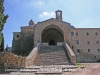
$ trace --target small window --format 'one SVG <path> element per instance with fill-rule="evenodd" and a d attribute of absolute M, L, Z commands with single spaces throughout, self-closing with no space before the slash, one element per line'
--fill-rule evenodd
<path fill-rule="evenodd" d="M 78 36 L 78 33 L 76 33 L 76 36 Z"/>
<path fill-rule="evenodd" d="M 89 50 L 88 48 L 88 52 L 91 52 L 90 48 Z"/>
<path fill-rule="evenodd" d="M 98 52 L 100 52 L 100 49 L 97 49 Z"/>
<path fill-rule="evenodd" d="M 87 44 L 90 44 L 90 41 L 87 41 Z"/>
<path fill-rule="evenodd" d="M 97 31 L 96 33 L 95 31 L 95 35 L 98 35 Z"/>
<path fill-rule="evenodd" d="M 81 51 L 78 49 L 76 49 L 77 53 L 79 53 Z"/>
<path fill-rule="evenodd" d="M 96 56 L 94 56 L 94 59 L 96 59 Z"/>
<path fill-rule="evenodd" d="M 96 41 L 97 44 L 99 44 L 99 41 Z"/>
<path fill-rule="evenodd" d="M 74 36 L 74 32 L 71 32 L 71 36 Z"/>
<path fill-rule="evenodd" d="M 19 37 L 18 33 L 16 37 L 19 38 Z"/>
<path fill-rule="evenodd" d="M 76 45 L 79 45 L 79 40 L 76 40 Z"/>
<path fill-rule="evenodd" d="M 89 34 L 90 33 L 86 33 L 87 37 Z"/>

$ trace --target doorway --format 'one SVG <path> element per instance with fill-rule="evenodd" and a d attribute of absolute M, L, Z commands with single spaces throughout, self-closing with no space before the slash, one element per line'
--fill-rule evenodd
<path fill-rule="evenodd" d="M 48 45 L 57 45 L 57 42 L 64 42 L 64 38 L 63 33 L 61 29 L 55 26 L 52 27 L 52 24 L 51 26 L 44 28 L 44 29 L 41 34 L 41 39 L 42 43 L 48 43 Z"/>
<path fill-rule="evenodd" d="M 55 41 L 54 40 L 50 40 L 49 43 L 49 45 L 56 45 Z"/>

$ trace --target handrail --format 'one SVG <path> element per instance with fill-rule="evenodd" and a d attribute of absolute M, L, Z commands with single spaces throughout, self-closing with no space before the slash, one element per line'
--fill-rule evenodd
<path fill-rule="evenodd" d="M 64 43 L 64 46 L 67 52 L 72 63 L 75 64 L 76 62 L 76 56 L 72 50 L 67 43 Z"/>
<path fill-rule="evenodd" d="M 39 42 L 33 49 L 30 53 L 26 58 L 25 68 L 26 67 L 32 65 L 33 65 L 34 61 L 36 58 L 38 54 L 38 50 L 39 50 L 41 44 Z"/>

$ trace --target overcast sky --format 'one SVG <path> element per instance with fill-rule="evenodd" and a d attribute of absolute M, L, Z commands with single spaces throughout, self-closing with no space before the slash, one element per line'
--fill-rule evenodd
<path fill-rule="evenodd" d="M 7 22 L 4 27 L 3 34 L 4 32 L 5 46 L 8 44 L 8 46 L 12 46 L 13 34 L 13 32 L 20 32 L 20 27 L 23 26 L 28 26 L 28 21 L 29 23 L 30 19 L 34 19 L 32 20 L 36 23 L 35 24 L 39 21 L 43 21 L 50 18 L 55 18 L 55 11 L 59 9 L 60 10 L 62 10 L 63 21 L 65 21 L 69 23 L 72 23 L 70 24 L 77 28 L 100 28 L 100 0 L 5 0 L 4 4 L 5 10 L 5 14 L 8 14 L 9 15 L 9 19 L 8 17 Z"/>

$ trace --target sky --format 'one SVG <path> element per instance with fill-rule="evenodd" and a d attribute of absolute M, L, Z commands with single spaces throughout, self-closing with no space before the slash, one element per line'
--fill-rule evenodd
<path fill-rule="evenodd" d="M 38 21 L 39 22 L 46 20 L 50 18 L 55 18 L 55 11 L 57 10 L 61 10 L 62 12 L 63 21 L 65 21 L 69 23 L 75 27 L 78 28 L 100 28 L 100 0 L 5 0 L 4 3 L 5 10 L 4 14 L 6 15 L 7 14 L 9 15 L 9 19 L 8 17 L 7 21 L 4 26 L 3 35 L 4 33 L 5 47 L 6 47 L 7 43 L 10 48 L 12 45 L 13 36 L 13 32 L 18 32 L 22 31 L 20 29 L 21 26 L 28 26 L 28 24 L 31 19 L 33 20 L 36 25 Z"/>

